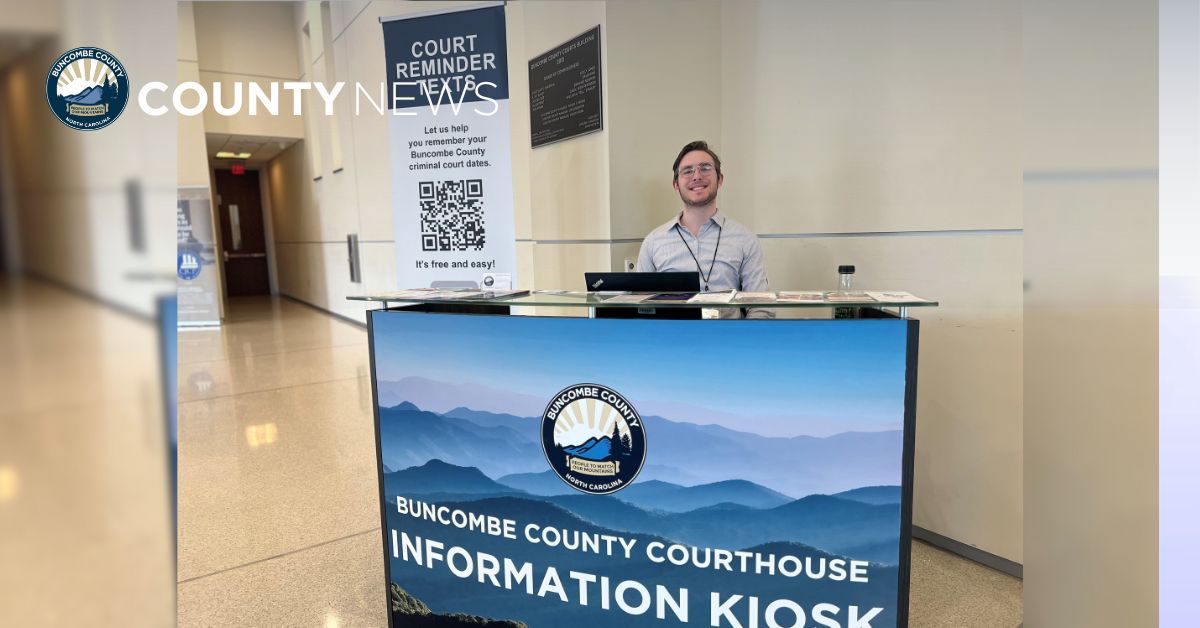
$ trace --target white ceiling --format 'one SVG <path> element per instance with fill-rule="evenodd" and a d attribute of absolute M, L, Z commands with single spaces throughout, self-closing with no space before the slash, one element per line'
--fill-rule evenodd
<path fill-rule="evenodd" d="M 205 135 L 209 162 L 216 168 L 224 169 L 235 163 L 245 163 L 248 168 L 257 168 L 261 167 L 292 145 L 297 140 L 290 138 L 280 138 L 209 133 Z M 246 152 L 251 153 L 251 157 L 245 160 L 233 159 L 217 159 L 216 154 L 223 151 L 227 151 L 235 153 Z"/>

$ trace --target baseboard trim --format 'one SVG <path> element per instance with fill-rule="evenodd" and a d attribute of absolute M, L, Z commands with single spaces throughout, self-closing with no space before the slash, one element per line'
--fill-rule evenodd
<path fill-rule="evenodd" d="M 299 304 L 316 310 L 322 313 L 330 316 L 363 329 L 366 329 L 367 325 L 363 322 L 298 298 L 281 292 L 278 297 L 290 300 Z"/>
<path fill-rule="evenodd" d="M 155 315 L 139 311 L 127 305 L 114 301 L 99 294 L 38 271 L 25 268 L 8 274 L 12 276 L 21 276 L 51 286 L 64 292 L 83 299 L 122 315 L 144 322 L 155 324 L 157 320 Z M 174 292 L 174 286 L 170 290 L 163 293 L 167 294 Z"/>
<path fill-rule="evenodd" d="M 1023 580 L 1023 565 L 926 529 L 912 525 L 912 537 L 980 564 Z"/>

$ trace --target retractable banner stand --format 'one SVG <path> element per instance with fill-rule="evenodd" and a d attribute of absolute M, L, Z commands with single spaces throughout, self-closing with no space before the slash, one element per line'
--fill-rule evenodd
<path fill-rule="evenodd" d="M 369 317 L 375 389 L 381 500 L 391 625 L 614 628 L 680 626 L 739 628 L 873 628 L 907 626 L 917 322 L 900 320 L 818 321 L 671 321 L 495 316 L 375 311 Z M 662 344 L 665 337 L 704 338 L 703 342 Z"/>
<path fill-rule="evenodd" d="M 496 6 L 381 19 L 387 66 L 388 107 L 398 285 L 403 288 L 438 286 L 508 288 L 515 285 L 516 263 L 509 119 L 509 89 L 504 7 Z"/>
<path fill-rule="evenodd" d="M 183 327 L 196 326 L 220 325 L 219 283 L 217 275 L 215 234 L 208 186 L 183 186 L 178 188 L 177 207 L 177 272 L 178 324 Z"/>

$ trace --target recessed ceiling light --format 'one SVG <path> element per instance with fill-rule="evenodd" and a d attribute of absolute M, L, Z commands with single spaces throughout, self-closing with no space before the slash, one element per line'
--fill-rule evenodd
<path fill-rule="evenodd" d="M 226 159 L 247 159 L 251 157 L 251 153 L 247 152 L 243 152 L 235 153 L 227 151 L 219 151 L 216 155 L 217 158 Z"/>

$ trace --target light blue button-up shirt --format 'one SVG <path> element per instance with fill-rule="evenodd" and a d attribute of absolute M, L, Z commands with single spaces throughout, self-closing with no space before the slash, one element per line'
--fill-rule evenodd
<path fill-rule="evenodd" d="M 638 272 L 700 272 L 702 290 L 716 292 L 732 290 L 751 291 L 768 291 L 768 283 L 763 266 L 761 249 L 756 235 L 741 224 L 724 216 L 719 211 L 699 228 L 699 236 L 694 236 L 680 221 L 682 213 L 652 231 L 644 240 L 640 250 L 637 266 Z"/>
<path fill-rule="evenodd" d="M 701 289 L 710 292 L 735 290 L 746 291 L 768 291 L 768 282 L 763 265 L 762 252 L 756 235 L 742 224 L 726 217 L 718 211 L 700 227 L 699 236 L 694 236 L 681 222 L 682 212 L 666 223 L 654 229 L 644 240 L 641 247 L 636 268 L 638 272 L 682 272 L 699 271 L 701 276 Z M 751 310 L 751 315 L 770 316 L 768 311 Z"/>

